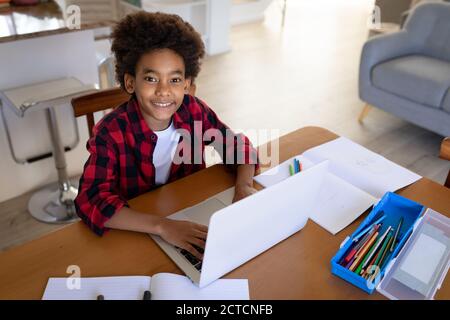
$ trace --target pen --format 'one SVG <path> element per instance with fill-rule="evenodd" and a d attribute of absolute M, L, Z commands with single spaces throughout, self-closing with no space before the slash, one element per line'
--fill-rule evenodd
<path fill-rule="evenodd" d="M 151 292 L 148 290 L 147 289 L 144 293 L 143 298 L 143 300 L 151 300 Z"/>
<path fill-rule="evenodd" d="M 299 171 L 299 169 L 298 160 L 294 158 L 294 173 L 298 173 Z"/>
<path fill-rule="evenodd" d="M 390 248 L 390 252 L 392 252 L 394 249 L 395 245 L 398 235 L 400 229 L 402 225 L 403 219 L 403 217 L 401 217 L 399 221 L 399 223 L 396 230 L 393 241 Z"/>

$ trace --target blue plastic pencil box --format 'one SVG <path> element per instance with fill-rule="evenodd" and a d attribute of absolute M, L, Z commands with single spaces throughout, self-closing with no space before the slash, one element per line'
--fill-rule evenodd
<path fill-rule="evenodd" d="M 425 206 L 391 192 L 387 192 L 353 234 L 345 239 L 336 255 L 332 258 L 331 263 L 332 273 L 340 277 L 370 294 L 374 291 L 379 280 L 383 278 L 386 267 L 392 259 L 396 257 L 403 247 L 406 241 L 411 234 L 415 223 L 423 213 Z M 396 228 L 401 217 L 403 217 L 403 221 L 397 237 L 398 241 L 392 253 L 391 252 L 382 265 L 375 283 L 370 282 L 358 274 L 340 264 L 345 257 L 350 252 L 354 237 L 356 236 L 367 227 L 371 225 L 384 214 L 386 216 L 380 229 L 378 230 L 380 234 L 383 234 L 389 226 Z"/>

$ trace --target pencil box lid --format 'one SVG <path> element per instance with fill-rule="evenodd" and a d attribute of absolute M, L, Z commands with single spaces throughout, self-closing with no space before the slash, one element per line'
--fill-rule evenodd
<path fill-rule="evenodd" d="M 390 299 L 399 300 L 429 300 L 433 299 L 437 291 L 441 286 L 449 269 L 450 261 L 450 218 L 449 218 L 429 208 L 415 223 L 411 235 L 397 256 L 388 263 L 383 278 L 379 283 L 376 288 L 379 292 Z"/>

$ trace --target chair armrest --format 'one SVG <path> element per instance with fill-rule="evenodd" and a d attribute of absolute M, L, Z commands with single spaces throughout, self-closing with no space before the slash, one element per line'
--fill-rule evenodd
<path fill-rule="evenodd" d="M 360 97 L 362 88 L 369 87 L 371 86 L 371 72 L 374 67 L 381 62 L 410 54 L 413 54 L 419 52 L 419 48 L 417 44 L 406 30 L 402 30 L 398 32 L 376 36 L 368 40 L 364 45 L 361 55 L 359 79 L 359 83 Z"/>
<path fill-rule="evenodd" d="M 445 137 L 441 144 L 440 154 L 440 158 L 450 161 L 450 137 L 447 137 L 446 139 Z"/>

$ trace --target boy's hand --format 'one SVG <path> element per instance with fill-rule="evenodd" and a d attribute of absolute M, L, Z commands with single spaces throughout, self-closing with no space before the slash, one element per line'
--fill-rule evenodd
<path fill-rule="evenodd" d="M 203 254 L 202 254 L 195 249 L 193 245 L 197 246 L 201 248 L 205 248 L 205 243 L 208 229 L 207 226 L 202 225 L 187 221 L 181 221 L 164 218 L 161 222 L 159 235 L 166 241 L 180 248 L 184 249 L 188 251 L 196 257 L 201 260 L 203 258 Z"/>
<path fill-rule="evenodd" d="M 257 192 L 258 191 L 254 188 L 248 185 L 236 185 L 235 188 L 235 194 L 233 199 L 233 203 L 242 199 Z"/>

